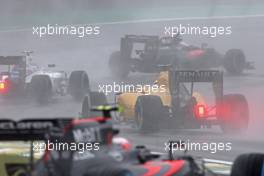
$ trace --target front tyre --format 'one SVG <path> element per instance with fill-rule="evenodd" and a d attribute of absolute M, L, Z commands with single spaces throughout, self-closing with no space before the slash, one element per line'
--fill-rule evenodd
<path fill-rule="evenodd" d="M 136 102 L 135 109 L 135 120 L 137 129 L 142 132 L 149 132 L 158 130 L 158 119 L 162 118 L 162 113 L 163 105 L 160 97 L 159 96 L 147 95 L 143 95 L 138 97 Z"/>

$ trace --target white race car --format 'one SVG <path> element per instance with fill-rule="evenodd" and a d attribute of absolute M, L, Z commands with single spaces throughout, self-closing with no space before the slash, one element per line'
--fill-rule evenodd
<path fill-rule="evenodd" d="M 30 54 L 32 52 L 26 52 L 26 55 L 22 56 L 0 56 L 0 66 L 8 68 L 4 71 L 1 70 L 0 75 L 0 94 L 4 97 L 30 96 L 40 103 L 47 103 L 49 99 L 53 96 L 58 95 L 62 96 L 68 94 L 70 94 L 74 99 L 78 100 L 82 100 L 85 94 L 89 93 L 90 90 L 88 74 L 84 71 L 72 71 L 68 78 L 66 71 L 56 71 L 50 68 L 56 66 L 53 64 L 49 65 L 49 68 L 42 68 L 37 65 L 33 63 Z"/>

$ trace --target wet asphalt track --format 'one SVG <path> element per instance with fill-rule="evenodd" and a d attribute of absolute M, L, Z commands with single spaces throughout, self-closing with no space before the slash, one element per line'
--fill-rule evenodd
<path fill-rule="evenodd" d="M 238 136 L 222 136 L 217 127 L 210 130 L 181 130 L 169 131 L 163 130 L 158 133 L 148 134 L 140 134 L 128 125 L 121 125 L 121 134 L 132 140 L 136 144 L 144 144 L 159 152 L 164 152 L 164 143 L 170 139 L 177 140 L 177 139 L 194 141 L 211 142 L 232 142 L 232 150 L 229 152 L 218 152 L 214 155 L 209 152 L 195 152 L 195 154 L 216 159 L 220 159 L 231 160 L 240 153 L 247 152 L 264 152 L 264 145 L 263 128 L 264 120 L 263 116 L 264 112 L 264 76 L 263 43 L 264 35 L 263 31 L 264 25 L 264 17 L 257 17 L 255 18 L 250 18 L 207 20 L 187 20 L 160 22 L 144 23 L 100 25 L 101 29 L 101 35 L 82 38 L 59 36 L 52 36 L 39 39 L 37 36 L 32 36 L 32 31 L 10 31 L 0 32 L 0 51 L 1 55 L 15 55 L 24 50 L 31 50 L 35 51 L 34 60 L 41 65 L 46 65 L 50 63 L 55 63 L 58 69 L 70 71 L 77 69 L 85 69 L 89 74 L 93 85 L 93 89 L 97 89 L 99 84 L 103 84 L 110 83 L 114 81 L 109 74 L 107 67 L 107 60 L 111 52 L 119 48 L 119 38 L 125 34 L 162 34 L 165 25 L 177 25 L 178 23 L 196 25 L 215 25 L 232 26 L 232 35 L 215 38 L 211 38 L 204 36 L 184 36 L 186 42 L 200 45 L 203 42 L 207 42 L 212 46 L 223 52 L 230 48 L 240 48 L 244 50 L 248 59 L 256 62 L 257 70 L 248 72 L 243 77 L 234 77 L 226 76 L 224 85 L 226 93 L 241 93 L 245 94 L 249 102 L 251 119 L 249 130 L 245 134 Z M 0 100 L 0 114 L 1 118 L 19 119 L 29 117 L 46 117 L 77 116 L 80 109 L 80 103 L 72 101 L 69 96 L 55 98 L 49 105 L 43 106 L 38 105 L 29 100 Z M 150 76 L 146 75 L 134 74 L 129 77 L 128 82 L 146 82 Z M 114 98 L 110 96 L 109 99 Z"/>

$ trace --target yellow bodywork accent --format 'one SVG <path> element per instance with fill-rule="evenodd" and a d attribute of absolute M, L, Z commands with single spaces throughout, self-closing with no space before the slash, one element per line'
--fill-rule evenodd
<path fill-rule="evenodd" d="M 118 104 L 123 108 L 123 112 L 120 113 L 120 117 L 117 117 L 122 121 L 130 120 L 131 119 L 133 120 L 135 116 L 135 108 L 136 102 L 138 97 L 142 95 L 155 95 L 160 97 L 164 106 L 171 106 L 171 97 L 170 93 L 169 88 L 168 71 L 163 71 L 165 72 L 160 72 L 157 78 L 154 82 L 154 85 L 158 85 L 158 89 L 155 90 L 155 92 L 151 91 L 146 91 L 144 88 L 145 92 L 128 92 L 118 95 L 116 99 Z M 198 92 L 194 92 L 193 95 L 199 103 L 197 104 L 205 104 L 204 98 Z"/>
<path fill-rule="evenodd" d="M 101 106 L 97 106 L 96 105 L 95 110 L 102 111 L 109 111 L 114 109 L 119 112 L 122 112 L 123 110 L 124 109 L 120 106 L 115 107 L 107 105 L 99 105 Z"/>
<path fill-rule="evenodd" d="M 29 164 L 30 158 L 30 145 L 29 143 L 21 142 L 1 142 L 0 145 L 0 176 L 9 176 L 6 170 L 6 166 L 9 165 L 17 164 L 22 166 L 24 165 L 25 166 Z M 22 167 L 17 167 L 15 171 L 12 175 L 12 176 L 16 176 L 20 174 L 18 173 L 22 173 L 26 170 Z M 35 161 L 39 159 L 42 155 L 42 153 L 37 153 L 39 154 L 35 154 L 34 157 Z"/>
<path fill-rule="evenodd" d="M 123 112 L 120 113 L 120 120 L 126 120 L 133 119 L 135 114 L 134 115 L 135 109 L 135 105 L 138 97 L 142 95 L 155 95 L 160 96 L 162 101 L 163 105 L 169 106 L 171 101 L 169 100 L 171 99 L 169 90 L 168 77 L 168 73 L 166 72 L 161 72 L 158 77 L 158 78 L 154 83 L 159 87 L 153 91 L 146 88 L 144 88 L 144 91 L 140 92 L 131 92 L 123 93 L 117 96 L 117 103 L 124 109 Z"/>

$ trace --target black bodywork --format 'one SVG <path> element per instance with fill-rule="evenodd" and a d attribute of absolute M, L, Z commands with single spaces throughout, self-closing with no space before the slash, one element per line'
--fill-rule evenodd
<path fill-rule="evenodd" d="M 242 50 L 236 49 L 231 49 L 226 52 L 226 54 L 222 54 L 217 51 L 213 48 L 208 48 L 205 44 L 200 47 L 189 45 L 183 43 L 181 38 L 178 34 L 176 37 L 166 37 L 139 35 L 127 35 L 121 39 L 120 51 L 115 52 L 110 56 L 110 60 L 109 62 L 110 68 L 115 76 L 123 77 L 127 76 L 129 72 L 133 72 L 154 73 L 159 72 L 159 65 L 173 65 L 180 69 L 190 69 L 192 70 L 213 68 L 222 66 L 231 74 L 241 74 L 244 70 L 249 69 L 253 69 L 254 67 L 251 62 L 247 62 L 244 54 Z M 136 45 L 141 45 L 140 49 L 136 48 Z M 120 71 L 116 71 L 117 68 Z"/>

